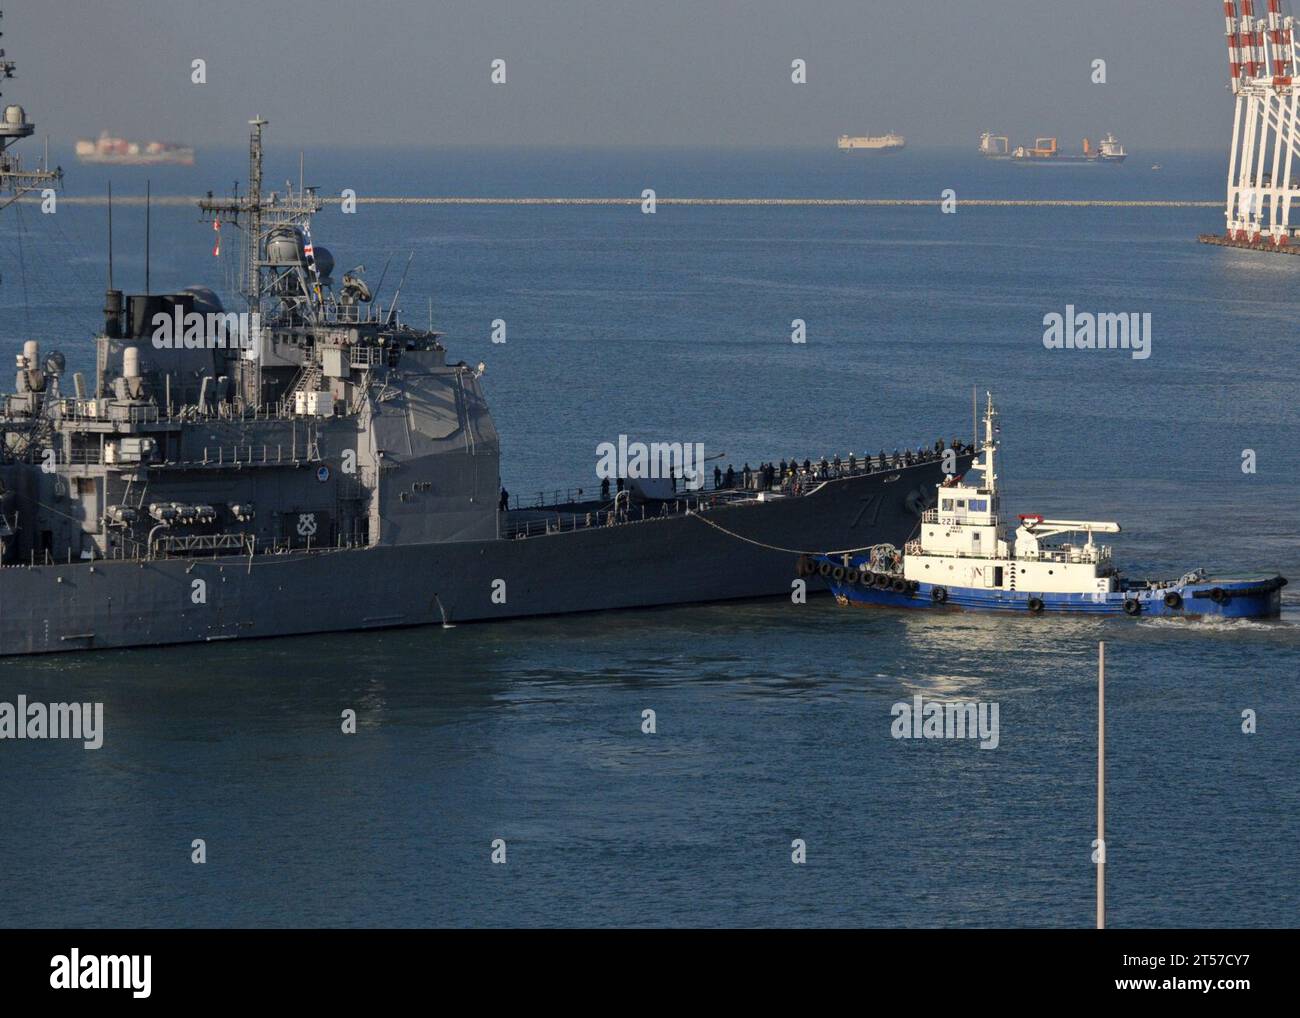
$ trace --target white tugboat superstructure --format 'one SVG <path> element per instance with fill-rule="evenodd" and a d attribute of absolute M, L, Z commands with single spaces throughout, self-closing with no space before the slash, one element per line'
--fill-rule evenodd
<path fill-rule="evenodd" d="M 1108 593 L 1114 590 L 1116 582 L 1110 547 L 1093 543 L 1093 533 L 1119 533 L 1120 525 L 1110 522 L 1047 519 L 1039 515 L 1022 515 L 1011 545 L 1003 538 L 996 461 L 998 446 L 997 412 L 989 394 L 984 421 L 984 436 L 979 458 L 969 468 L 982 474 L 979 484 L 964 483 L 961 477 L 939 487 L 937 507 L 924 512 L 919 539 L 905 546 L 904 579 L 927 583 L 988 590 L 1027 590 L 1056 593 Z M 1055 543 L 1048 539 L 1070 533 L 1086 534 L 1085 544 Z"/>

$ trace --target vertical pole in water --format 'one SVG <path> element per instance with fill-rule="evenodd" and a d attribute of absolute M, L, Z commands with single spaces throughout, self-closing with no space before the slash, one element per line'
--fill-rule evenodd
<path fill-rule="evenodd" d="M 1105 781 L 1105 720 L 1104 697 L 1105 669 L 1105 644 L 1102 640 L 1099 644 L 1098 669 L 1098 738 L 1097 761 L 1097 834 L 1099 857 L 1097 866 L 1096 929 L 1105 929 L 1105 810 L 1104 803 Z"/>

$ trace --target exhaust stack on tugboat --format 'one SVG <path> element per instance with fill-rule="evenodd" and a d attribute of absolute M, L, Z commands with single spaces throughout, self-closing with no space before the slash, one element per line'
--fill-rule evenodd
<path fill-rule="evenodd" d="M 995 460 L 998 447 L 997 415 L 990 393 L 984 420 L 984 438 L 979 457 L 969 468 L 982 474 L 978 484 L 951 476 L 937 487 L 937 505 L 923 514 L 919 536 L 901 551 L 891 545 L 877 545 L 863 553 L 803 557 L 799 564 L 800 575 L 821 574 L 841 605 L 875 605 L 918 608 L 960 607 L 979 610 L 1168 616 L 1271 617 L 1280 614 L 1281 589 L 1288 581 L 1280 576 L 1250 579 L 1209 579 L 1200 568 L 1169 582 L 1127 580 L 1113 565 L 1111 547 L 1094 543 L 1094 534 L 1121 532 L 1118 523 L 1048 519 L 1036 514 L 1021 514 L 1011 542 L 1003 537 Z M 1083 543 L 1052 540 L 1067 534 L 1085 534 Z"/>

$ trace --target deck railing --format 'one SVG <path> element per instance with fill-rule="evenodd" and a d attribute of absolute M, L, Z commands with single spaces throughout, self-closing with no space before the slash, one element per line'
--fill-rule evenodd
<path fill-rule="evenodd" d="M 807 471 L 801 466 L 787 468 L 785 477 L 775 477 L 769 486 L 759 470 L 752 468 L 747 479 L 742 471 L 733 469 L 732 481 L 728 484 L 725 471 L 720 478 L 706 472 L 705 484 L 697 490 L 687 490 L 683 481 L 679 493 L 682 498 L 695 497 L 708 493 L 734 491 L 744 493 L 772 491 L 788 494 L 805 493 L 824 481 L 889 471 L 940 459 L 940 454 L 928 452 L 920 457 L 913 454 L 908 458 L 887 456 L 882 460 L 879 456 L 855 458 L 851 465 L 846 458 L 838 464 L 828 461 L 824 468 L 818 463 L 811 463 Z M 607 494 L 598 481 L 593 485 L 510 495 L 510 509 L 531 509 L 562 506 L 586 502 L 609 501 L 618 493 L 612 486 Z"/>

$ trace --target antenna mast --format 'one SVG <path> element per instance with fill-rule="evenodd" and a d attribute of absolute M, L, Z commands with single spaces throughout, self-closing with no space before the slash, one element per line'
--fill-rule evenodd
<path fill-rule="evenodd" d="M 146 295 L 150 294 L 150 273 L 151 261 L 150 254 L 151 232 L 151 182 L 146 180 L 146 215 L 145 258 L 145 291 Z"/>
<path fill-rule="evenodd" d="M 247 194 L 241 197 L 237 193 L 228 198 L 220 199 L 209 196 L 198 203 L 205 221 L 229 222 L 236 226 L 245 221 L 243 252 L 244 294 L 250 313 L 263 313 L 263 298 L 267 288 L 262 279 L 262 270 L 268 266 L 264 256 L 266 238 L 278 227 L 285 225 L 309 226 L 310 218 L 324 206 L 313 187 L 300 187 L 298 193 L 263 195 L 263 128 L 270 122 L 259 116 L 248 122 L 251 126 L 249 149 L 249 186 Z"/>
<path fill-rule="evenodd" d="M 108 265 L 107 270 L 107 291 L 113 291 L 113 237 L 112 214 L 112 189 L 110 180 L 107 186 Z"/>

